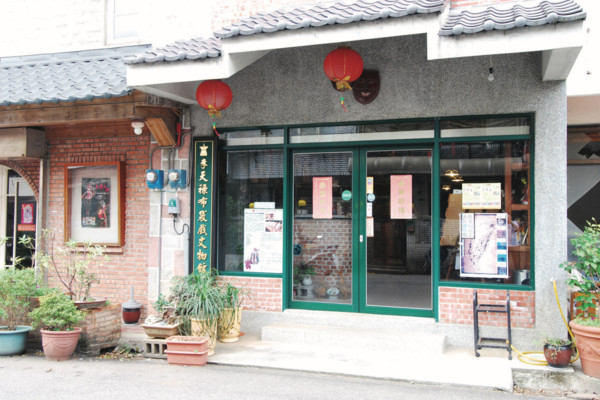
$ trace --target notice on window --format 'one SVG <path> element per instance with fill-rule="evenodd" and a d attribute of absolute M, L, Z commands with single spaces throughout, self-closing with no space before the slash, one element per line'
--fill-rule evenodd
<path fill-rule="evenodd" d="M 469 217 L 465 219 L 464 216 L 469 215 L 474 215 L 472 228 L 468 223 L 464 225 L 466 235 L 469 236 L 473 233 L 473 238 L 467 238 L 463 236 L 463 225 L 461 228 L 460 277 L 467 277 L 496 278 L 508 279 L 507 228 L 508 214 L 504 213 L 477 213 L 473 214 L 461 214 L 461 224 L 471 218 Z"/>
<path fill-rule="evenodd" d="M 501 209 L 501 183 L 477 183 L 475 184 L 462 184 L 462 191 L 463 209 Z"/>
<path fill-rule="evenodd" d="M 390 219 L 412 219 L 412 175 L 390 175 Z"/>
<path fill-rule="evenodd" d="M 313 177 L 313 219 L 332 219 L 332 208 L 333 204 L 332 197 L 332 191 L 333 177 Z"/>
<path fill-rule="evenodd" d="M 244 272 L 257 272 L 282 273 L 283 257 L 283 209 L 245 209 L 244 216 Z"/>

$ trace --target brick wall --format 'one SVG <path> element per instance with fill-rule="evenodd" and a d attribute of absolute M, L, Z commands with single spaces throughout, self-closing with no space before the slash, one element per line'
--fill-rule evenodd
<path fill-rule="evenodd" d="M 131 135 L 122 137 L 96 138 L 55 138 L 50 140 L 48 212 L 48 227 L 55 230 L 59 246 L 64 235 L 64 168 L 67 163 L 98 161 L 125 161 L 125 241 L 124 246 L 116 248 L 108 248 L 109 260 L 101 260 L 92 268 L 101 282 L 91 289 L 91 296 L 99 299 L 106 298 L 112 302 L 126 302 L 130 297 L 130 288 L 134 286 L 134 295 L 136 300 L 143 303 L 142 318 L 144 318 L 147 310 L 148 258 L 148 192 L 145 182 L 145 172 L 148 166 L 149 146 L 149 136 L 144 135 L 138 136 Z M 53 286 L 57 286 L 57 280 L 50 277 L 49 283 Z"/>
<path fill-rule="evenodd" d="M 12 169 L 24 178 L 29 185 L 33 192 L 35 196 L 37 201 L 39 201 L 39 189 L 40 183 L 39 179 L 40 171 L 40 161 L 36 159 L 18 159 L 14 160 L 0 160 L 0 164 Z"/>
<path fill-rule="evenodd" d="M 469 288 L 439 287 L 439 321 L 443 323 L 462 324 L 473 325 L 473 289 Z M 535 328 L 535 292 L 521 291 L 510 291 L 511 323 L 512 327 L 523 328 Z M 478 302 L 488 304 L 505 304 L 506 298 L 506 290 L 478 289 Z M 484 325 L 507 327 L 506 315 L 493 313 L 480 313 L 479 318 L 479 324 Z"/>
<path fill-rule="evenodd" d="M 243 302 L 243 308 L 249 310 L 272 311 L 282 311 L 283 307 L 282 294 L 283 290 L 282 285 L 282 279 L 278 278 L 262 278 L 252 277 L 230 276 L 220 276 L 220 281 L 228 282 L 236 286 L 244 288 L 248 293 Z"/>
<path fill-rule="evenodd" d="M 122 318 L 121 303 L 112 303 L 107 306 L 99 309 L 95 309 L 85 310 L 86 318 L 79 325 L 83 330 L 75 352 L 91 355 L 98 355 L 102 350 L 116 347 L 121 336 L 121 324 Z"/>

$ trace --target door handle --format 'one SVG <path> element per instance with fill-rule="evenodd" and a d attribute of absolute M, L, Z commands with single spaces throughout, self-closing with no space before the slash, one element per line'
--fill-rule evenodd
<path fill-rule="evenodd" d="M 363 242 L 363 235 L 359 235 L 360 244 L 361 243 Z"/>

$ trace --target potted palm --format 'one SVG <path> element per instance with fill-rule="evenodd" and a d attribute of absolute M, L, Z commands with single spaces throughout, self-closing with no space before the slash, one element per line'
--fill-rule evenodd
<path fill-rule="evenodd" d="M 31 309 L 33 299 L 41 294 L 42 286 L 41 278 L 33 268 L 20 268 L 13 266 L 0 270 L 0 317 L 6 325 L 0 326 L 0 356 L 19 354 L 24 353 L 28 334 L 32 327 L 24 324 L 24 319 Z"/>
<path fill-rule="evenodd" d="M 235 342 L 239 340 L 241 326 L 242 312 L 242 303 L 246 293 L 244 289 L 236 286 L 228 282 L 221 286 L 223 298 L 223 309 L 219 319 L 219 341 L 226 343 Z"/>
<path fill-rule="evenodd" d="M 42 342 L 44 353 L 47 359 L 59 361 L 69 360 L 74 352 L 82 330 L 77 324 L 85 318 L 85 314 L 76 307 L 73 301 L 67 295 L 56 292 L 52 292 L 39 298 L 40 305 L 29 314 L 33 322 L 34 326 L 41 326 Z"/>
<path fill-rule="evenodd" d="M 214 354 L 218 333 L 217 329 L 218 325 L 218 320 L 224 307 L 223 297 L 221 289 L 216 285 L 217 277 L 209 270 L 185 276 L 174 277 L 170 298 L 176 306 L 175 311 L 182 319 L 182 325 L 180 329 L 185 335 L 201 336 L 205 336 L 209 337 L 209 356 Z"/>
<path fill-rule="evenodd" d="M 574 247 L 573 253 L 578 259 L 574 262 L 564 262 L 560 266 L 570 274 L 567 283 L 572 290 L 577 293 L 575 298 L 576 306 L 576 317 L 569 324 L 575 336 L 576 347 L 580 355 L 583 372 L 588 375 L 600 378 L 600 360 L 588 349 L 595 348 L 600 348 L 600 321 L 597 309 L 600 299 L 600 224 L 593 220 L 588 222 L 583 232 L 570 241 Z"/>

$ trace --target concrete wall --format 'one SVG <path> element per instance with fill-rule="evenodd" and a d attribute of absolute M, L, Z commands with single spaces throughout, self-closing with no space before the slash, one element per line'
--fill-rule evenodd
<path fill-rule="evenodd" d="M 445 60 L 429 62 L 426 58 L 426 41 L 423 35 L 382 40 L 350 43 L 351 47 L 362 55 L 366 67 L 380 70 L 382 87 L 378 98 L 371 104 L 364 106 L 359 104 L 349 95 L 345 95 L 348 112 L 344 114 L 339 101 L 339 93 L 333 90 L 322 68 L 324 57 L 337 46 L 320 46 L 274 51 L 226 81 L 231 86 L 234 98 L 231 106 L 223 112 L 223 118 L 217 121 L 218 126 L 227 127 L 337 122 L 425 117 L 533 112 L 535 116 L 535 276 L 536 294 L 535 317 L 536 335 L 543 336 L 562 332 L 562 322 L 556 308 L 551 279 L 559 278 L 559 294 L 565 299 L 564 274 L 558 270 L 559 261 L 566 259 L 566 95 L 565 81 L 541 82 L 541 55 L 536 53 L 494 56 L 492 60 L 495 71 L 495 81 L 487 81 L 490 57 Z M 204 110 L 196 106 L 192 119 L 197 135 L 211 135 L 211 121 Z"/>

